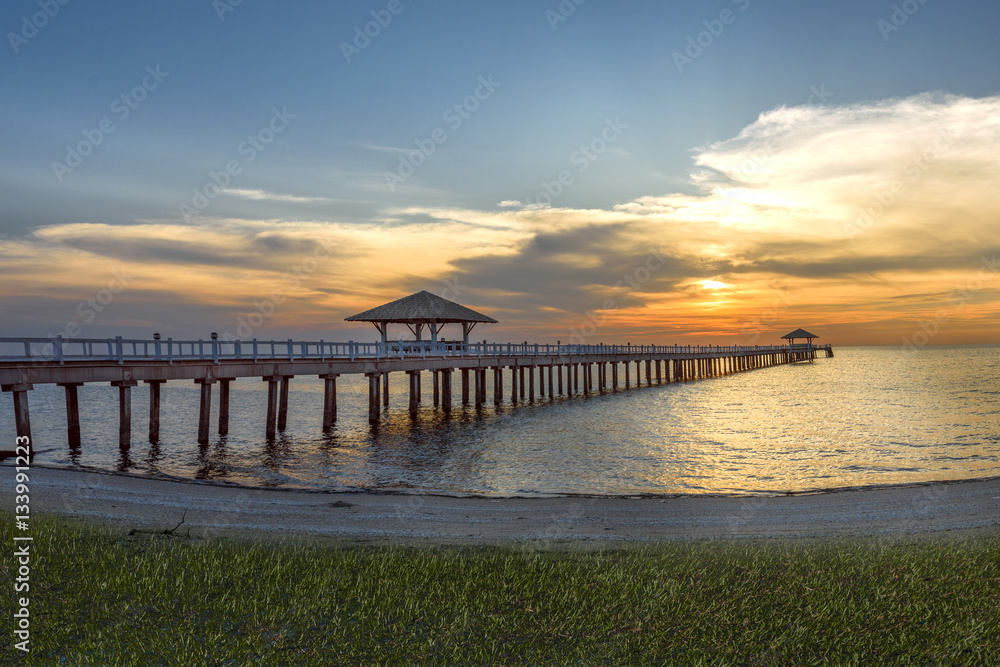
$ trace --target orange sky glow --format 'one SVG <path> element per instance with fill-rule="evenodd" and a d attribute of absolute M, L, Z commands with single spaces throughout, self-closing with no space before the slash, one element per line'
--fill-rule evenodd
<path fill-rule="evenodd" d="M 142 220 L 130 225 L 72 223 L 39 228 L 29 238 L 0 240 L 5 289 L 0 301 L 6 312 L 25 313 L 17 327 L 43 337 L 75 324 L 83 337 L 113 335 L 114 330 L 145 337 L 157 330 L 177 338 L 203 337 L 209 329 L 236 334 L 241 322 L 256 320 L 252 336 L 374 340 L 375 330 L 347 324 L 344 317 L 424 288 L 495 317 L 501 324 L 478 328 L 473 336 L 497 341 L 770 344 L 800 325 L 836 345 L 900 345 L 912 340 L 941 344 L 1000 343 L 1000 200 L 1000 100 L 924 95 L 913 98 L 846 107 L 779 108 L 764 114 L 734 138 L 696 149 L 689 185 L 698 192 L 641 197 L 604 211 L 541 207 L 506 201 L 489 210 L 419 208 L 387 209 L 373 223 L 199 218 L 188 224 L 170 220 Z M 97 296 L 116 278 L 124 285 L 106 305 Z M 85 320 L 97 305 L 108 311 L 98 327 Z M 48 303 L 52 307 L 25 309 L 24 303 Z"/>

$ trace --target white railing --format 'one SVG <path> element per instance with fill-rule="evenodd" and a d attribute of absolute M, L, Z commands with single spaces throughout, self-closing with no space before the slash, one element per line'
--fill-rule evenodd
<path fill-rule="evenodd" d="M 69 339 L 57 336 L 50 338 L 0 338 L 0 362 L 46 362 L 115 361 L 120 364 L 138 361 L 211 361 L 218 364 L 221 360 L 352 360 L 366 359 L 499 356 L 664 355 L 697 354 L 747 354 L 786 351 L 787 346 L 708 346 L 604 345 L 508 343 L 430 341 L 346 342 L 275 340 L 217 340 L 175 341 L 170 338 L 159 340 L 135 340 L 119 337 L 104 339 Z"/>

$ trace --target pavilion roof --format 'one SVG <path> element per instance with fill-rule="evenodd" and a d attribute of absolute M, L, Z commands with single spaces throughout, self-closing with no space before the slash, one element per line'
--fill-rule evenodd
<path fill-rule="evenodd" d="M 441 323 L 457 323 L 470 322 L 497 323 L 497 320 L 452 301 L 425 291 L 416 293 L 349 317 L 345 321 L 357 321 L 412 324 L 436 322 Z"/>
<path fill-rule="evenodd" d="M 811 333 L 801 328 L 798 329 L 783 336 L 782 335 L 782 339 L 794 339 L 803 338 L 807 339 L 816 338 L 820 338 L 815 334 Z"/>

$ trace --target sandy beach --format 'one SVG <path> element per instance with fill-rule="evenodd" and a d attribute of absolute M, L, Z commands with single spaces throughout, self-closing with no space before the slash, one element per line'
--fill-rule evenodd
<path fill-rule="evenodd" d="M 452 544 L 632 542 L 692 539 L 903 536 L 961 532 L 994 532 L 1000 527 L 1000 478 L 980 480 L 859 489 L 773 497 L 567 497 L 542 499 L 423 496 L 259 489 L 65 469 L 31 467 L 31 505 L 34 512 L 54 512 L 78 518 L 143 530 L 167 530 L 198 537 L 225 535 L 263 537 L 316 536 L 351 542 Z M 4 484 L 0 493 L 6 507 L 13 507 L 13 484 Z"/>

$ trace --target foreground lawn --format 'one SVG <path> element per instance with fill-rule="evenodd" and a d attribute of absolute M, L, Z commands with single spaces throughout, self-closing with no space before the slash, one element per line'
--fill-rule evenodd
<path fill-rule="evenodd" d="M 476 548 L 342 547 L 317 542 L 259 543 L 224 539 L 202 540 L 166 535 L 134 534 L 35 515 L 31 580 L 32 650 L 24 665 L 145 665 L 612 664 L 688 665 L 925 664 L 999 664 L 1000 650 L 1000 539 L 775 543 L 720 542 L 659 545 L 599 551 Z M 0 562 L 0 579 L 15 579 L 15 559 L 6 554 Z M 12 515 L 0 515 L 2 544 L 12 545 Z M 2 664 L 16 664 L 9 630 L 0 657 Z M 5 585 L 4 614 L 9 629 L 14 593 Z"/>

